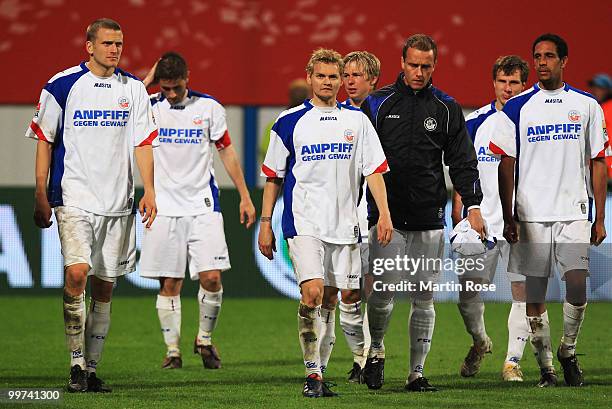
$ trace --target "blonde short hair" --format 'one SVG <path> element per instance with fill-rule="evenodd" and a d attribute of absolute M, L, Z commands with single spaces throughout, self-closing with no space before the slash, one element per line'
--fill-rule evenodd
<path fill-rule="evenodd" d="M 353 62 L 362 67 L 367 78 L 369 80 L 375 77 L 379 77 L 380 73 L 381 65 L 379 59 L 373 54 L 367 51 L 354 51 L 347 54 L 343 59 L 344 64 L 345 66 L 352 62 Z"/>
<path fill-rule="evenodd" d="M 334 50 L 328 49 L 319 48 L 313 52 L 308 63 L 306 67 L 306 71 L 309 76 L 313 74 L 314 69 L 314 65 L 318 63 L 333 64 L 337 65 L 339 69 L 340 74 L 342 74 L 344 67 L 344 63 L 340 54 Z"/>

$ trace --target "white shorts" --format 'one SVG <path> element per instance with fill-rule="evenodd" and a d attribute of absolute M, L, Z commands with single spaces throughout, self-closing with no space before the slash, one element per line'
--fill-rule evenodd
<path fill-rule="evenodd" d="M 590 236 L 591 224 L 588 220 L 577 220 L 575 221 L 545 222 L 518 222 L 519 242 L 511 246 L 508 270 L 514 273 L 535 277 L 553 277 L 555 265 L 558 269 L 563 280 L 568 270 L 585 270 L 588 277 Z"/>
<path fill-rule="evenodd" d="M 97 215 L 75 207 L 59 206 L 54 209 L 58 225 L 62 254 L 64 258 L 64 267 L 85 262 L 90 266 L 89 276 L 93 275 L 105 281 L 114 282 L 118 277 L 134 271 L 136 256 L 135 215 L 119 216 L 109 216 Z"/>
<path fill-rule="evenodd" d="M 288 239 L 289 255 L 293 264 L 296 277 L 298 284 L 311 279 L 323 279 L 324 285 L 343 289 L 360 289 L 361 258 L 358 244 L 338 244 L 328 243 L 311 236 L 296 236 Z"/>
<path fill-rule="evenodd" d="M 190 278 L 198 281 L 200 272 L 215 270 L 227 271 L 231 267 L 224 233 L 223 218 L 221 212 L 211 212 L 203 215 L 178 217 L 158 216 L 150 228 L 144 230 L 140 262 L 140 276 L 148 278 L 157 278 L 161 277 L 184 278 L 187 264 L 189 263 Z"/>
<path fill-rule="evenodd" d="M 465 260 L 470 259 L 475 260 L 475 267 L 466 268 L 466 265 L 463 266 L 464 272 L 460 275 L 459 266 L 456 267 L 456 274 L 463 279 L 480 279 L 484 283 L 492 283 L 497 270 L 498 264 L 506 272 L 509 282 L 525 282 L 525 276 L 520 274 L 508 272 L 508 266 L 510 249 L 510 245 L 506 240 L 502 239 L 496 243 L 494 248 L 486 251 L 484 254 L 475 256 L 467 256 L 459 255 L 458 260 Z"/>

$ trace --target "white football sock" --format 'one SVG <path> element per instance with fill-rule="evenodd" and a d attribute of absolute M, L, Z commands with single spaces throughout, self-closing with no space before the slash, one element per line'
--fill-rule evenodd
<path fill-rule="evenodd" d="M 336 340 L 335 333 L 335 309 L 328 309 L 321 307 L 320 311 L 321 323 L 321 329 L 319 349 L 320 357 L 320 366 L 322 375 L 325 372 Z"/>
<path fill-rule="evenodd" d="M 373 358 L 385 358 L 385 348 L 383 342 L 393 308 L 393 299 L 381 298 L 377 297 L 377 293 L 373 293 L 369 299 L 367 305 L 369 325 L 369 330 L 371 337 L 371 345 L 368 353 L 368 357 Z"/>
<path fill-rule="evenodd" d="M 369 330 L 369 322 L 367 310 L 367 303 L 366 305 L 363 309 L 363 325 L 362 325 L 364 337 L 364 355 L 366 356 L 371 344 L 371 336 Z"/>
<path fill-rule="evenodd" d="M 70 366 L 78 365 L 84 370 L 86 366 L 84 355 L 84 330 L 86 319 L 85 292 L 75 297 L 64 293 L 63 298 L 63 305 L 65 332 L 67 345 L 71 355 L 71 361 Z"/>
<path fill-rule="evenodd" d="M 199 310 L 199 329 L 197 339 L 198 345 L 212 345 L 212 333 L 215 327 L 221 307 L 223 290 L 221 289 L 216 292 L 210 292 L 204 289 L 200 285 L 198 294 Z"/>
<path fill-rule="evenodd" d="M 547 310 L 540 316 L 527 316 L 527 322 L 529 326 L 529 332 L 531 339 L 531 343 L 534 349 L 537 362 L 541 369 L 545 369 L 553 367 L 552 359 L 553 359 L 551 343 L 549 320 Z"/>
<path fill-rule="evenodd" d="M 586 307 L 586 303 L 581 306 L 574 306 L 566 301 L 563 305 L 563 335 L 561 342 L 560 355 L 565 358 L 575 355 L 576 342 L 584 317 Z"/>
<path fill-rule="evenodd" d="M 321 330 L 320 328 L 321 324 L 320 314 L 321 306 L 311 308 L 301 303 L 300 302 L 298 312 L 298 329 L 299 339 L 303 354 L 303 358 L 306 370 L 306 376 L 313 374 L 317 374 L 321 376 L 320 361 L 319 338 Z"/>
<path fill-rule="evenodd" d="M 353 354 L 353 360 L 362 367 L 364 366 L 366 357 L 364 341 L 365 323 L 362 315 L 361 306 L 361 302 L 346 304 L 340 301 L 340 324 L 350 349 Z"/>
<path fill-rule="evenodd" d="M 85 334 L 85 343 L 86 351 L 85 356 L 88 372 L 95 372 L 101 357 L 106 337 L 110 328 L 111 314 L 111 302 L 103 302 L 90 299 L 90 305 L 89 312 L 87 316 Z"/>
<path fill-rule="evenodd" d="M 166 296 L 158 295 L 157 298 L 156 306 L 164 340 L 167 347 L 167 356 L 180 356 L 180 347 L 179 349 L 181 330 L 181 300 L 180 295 L 174 296 Z"/>
<path fill-rule="evenodd" d="M 529 336 L 529 327 L 525 319 L 526 313 L 526 302 L 521 302 L 513 301 L 508 318 L 508 346 L 506 358 L 506 362 L 510 362 L 519 363 L 522 358 L 525 346 Z"/>
<path fill-rule="evenodd" d="M 474 344 L 482 343 L 484 341 L 488 338 L 485 327 L 484 316 L 485 307 L 479 295 L 459 302 L 458 305 L 459 310 L 464 322 L 467 332 L 472 336 Z"/>
<path fill-rule="evenodd" d="M 434 329 L 435 321 L 435 312 L 433 300 L 414 300 L 412 303 L 409 320 L 410 354 L 410 368 L 409 383 L 417 378 L 422 376 L 424 366 L 427 355 L 431 347 L 431 341 Z"/>

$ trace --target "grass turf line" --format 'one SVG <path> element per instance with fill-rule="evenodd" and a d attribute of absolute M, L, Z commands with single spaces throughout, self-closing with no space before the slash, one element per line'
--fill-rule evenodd
<path fill-rule="evenodd" d="M 155 296 L 147 297 L 118 297 L 114 300 L 111 327 L 98 373 L 113 389 L 113 394 L 64 394 L 63 407 L 171 408 L 194 407 L 251 407 L 306 408 L 312 407 L 381 408 L 411 405 L 446 408 L 564 407 L 608 408 L 612 397 L 612 345 L 610 341 L 609 317 L 612 310 L 612 303 L 590 303 L 578 344 L 580 359 L 588 386 L 581 388 L 560 387 L 543 391 L 534 387 L 540 376 L 528 345 L 522 364 L 525 380 L 524 384 L 508 384 L 501 380 L 500 373 L 506 350 L 508 304 L 487 304 L 485 315 L 488 332 L 494 343 L 493 354 L 486 357 L 479 374 L 475 378 L 464 379 L 459 376 L 459 368 L 471 343 L 455 304 L 436 304 L 436 326 L 424 373 L 441 392 L 420 394 L 402 392 L 408 365 L 407 319 L 410 304 L 403 300 L 396 304 L 386 340 L 387 356 L 384 387 L 379 391 L 369 391 L 366 386 L 346 383 L 346 372 L 351 368 L 352 358 L 337 320 L 336 343 L 325 378 L 338 383 L 339 398 L 308 400 L 301 397 L 303 368 L 297 334 L 297 302 L 285 299 L 225 299 L 217 328 L 213 338 L 221 354 L 223 365 L 221 370 L 204 370 L 199 357 L 191 353 L 193 340 L 197 332 L 198 308 L 194 296 L 183 296 L 182 301 L 182 332 L 183 370 L 162 370 L 160 366 L 165 350 L 155 307 Z M 31 387 L 64 387 L 68 376 L 69 362 L 64 340 L 60 297 L 22 297 L 4 296 L 0 301 L 0 320 L 2 324 L 0 370 L 0 388 Z M 558 345 L 562 328 L 561 305 L 549 305 L 554 349 Z M 555 360 L 560 382 L 563 378 L 559 363 Z"/>

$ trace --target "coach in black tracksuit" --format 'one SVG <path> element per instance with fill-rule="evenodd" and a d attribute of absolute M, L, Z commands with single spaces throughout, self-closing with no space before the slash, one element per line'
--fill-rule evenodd
<path fill-rule="evenodd" d="M 436 65 L 437 49 L 435 43 L 429 36 L 419 34 L 409 37 L 403 49 L 402 62 L 403 71 L 394 83 L 373 93 L 364 101 L 361 108 L 371 120 L 379 135 L 390 169 L 384 176 L 394 232 L 391 243 L 384 248 L 375 240 L 370 240 L 370 262 L 374 267 L 383 265 L 381 259 L 403 260 L 406 256 L 411 259 L 440 260 L 444 249 L 445 206 L 447 202 L 447 191 L 444 180 L 443 162 L 449 166 L 451 179 L 455 188 L 461 196 L 472 227 L 482 233 L 484 229 L 479 207 L 482 198 L 475 151 L 466 129 L 461 107 L 450 97 L 431 85 L 431 76 Z M 394 264 L 392 270 L 385 264 L 382 275 L 375 276 L 374 290 L 368 301 L 368 314 L 371 337 L 371 347 L 364 371 L 364 379 L 369 388 L 378 390 L 383 384 L 385 351 L 383 340 L 393 306 L 394 289 L 383 285 L 396 284 L 408 278 L 415 286 L 409 289 L 412 300 L 409 329 L 410 337 L 410 371 L 405 388 L 410 391 L 436 391 L 422 374 L 426 356 L 430 348 L 435 319 L 432 289 L 427 284 L 436 281 L 440 271 L 434 264 L 412 268 L 403 262 Z M 372 226 L 378 218 L 378 210 L 368 193 L 369 221 Z"/>

